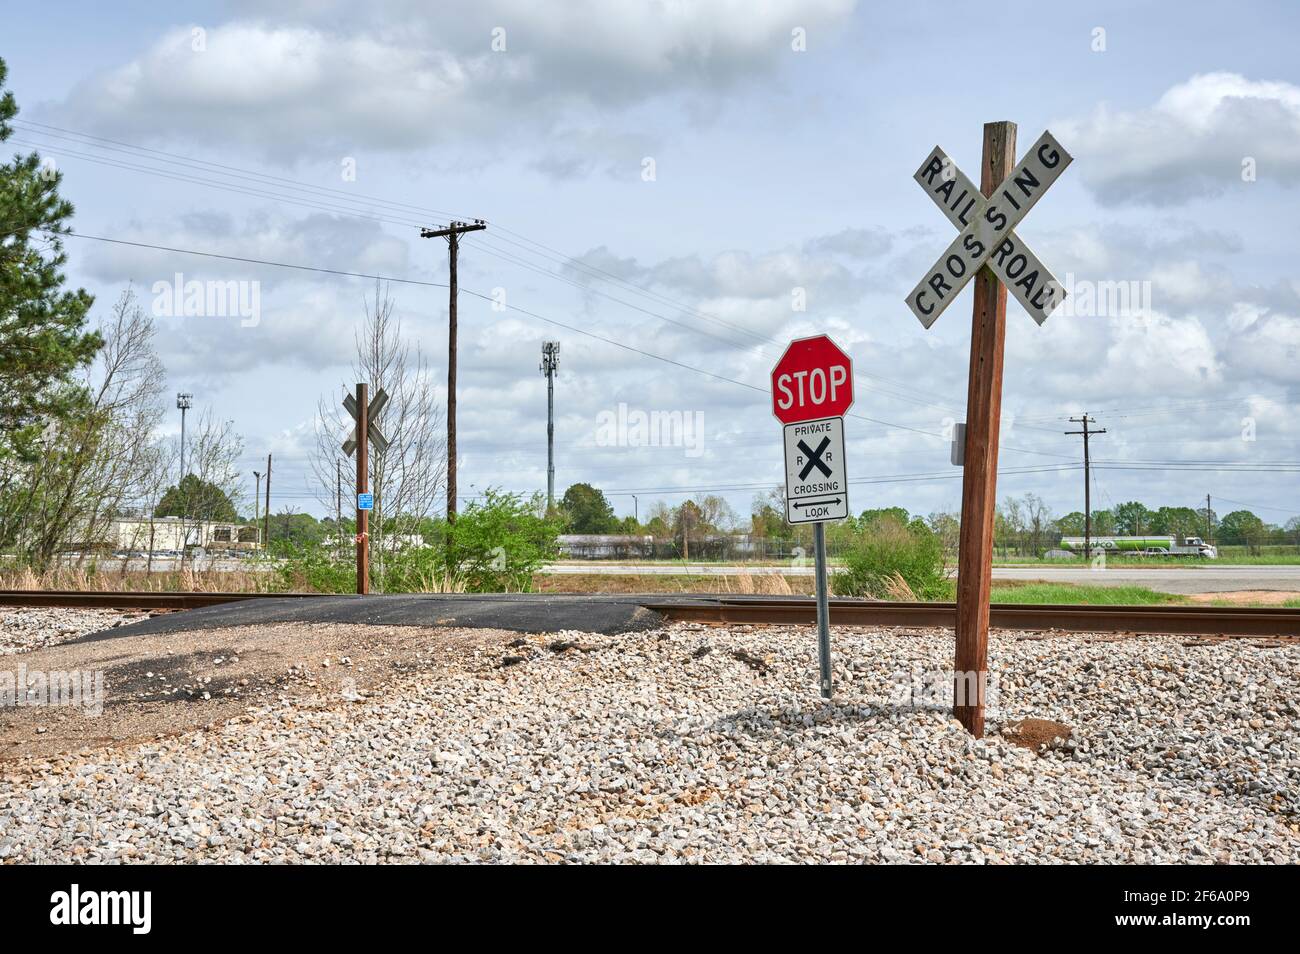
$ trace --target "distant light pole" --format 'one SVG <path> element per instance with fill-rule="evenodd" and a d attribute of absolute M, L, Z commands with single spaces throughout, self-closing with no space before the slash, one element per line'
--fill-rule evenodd
<path fill-rule="evenodd" d="M 639 507 L 637 495 L 631 494 L 634 502 L 634 522 L 639 526 Z"/>
<path fill-rule="evenodd" d="M 177 393 L 177 407 L 181 412 L 180 470 L 181 479 L 186 475 L 185 460 L 185 433 L 186 413 L 192 406 L 192 393 Z"/>

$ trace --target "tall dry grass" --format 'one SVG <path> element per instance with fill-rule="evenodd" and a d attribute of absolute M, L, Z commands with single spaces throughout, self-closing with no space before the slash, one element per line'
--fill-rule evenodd
<path fill-rule="evenodd" d="M 720 585 L 712 592 L 749 595 L 767 595 L 788 596 L 796 594 L 787 577 L 781 574 L 753 574 L 743 571 L 737 575 L 720 577 Z"/>
<path fill-rule="evenodd" d="M 174 571 L 147 573 L 136 571 L 127 572 L 69 567 L 57 567 L 38 574 L 28 568 L 0 571 L 0 589 L 21 590 L 166 592 L 271 592 L 277 579 L 272 574 L 243 571 L 196 571 L 190 568 Z"/>

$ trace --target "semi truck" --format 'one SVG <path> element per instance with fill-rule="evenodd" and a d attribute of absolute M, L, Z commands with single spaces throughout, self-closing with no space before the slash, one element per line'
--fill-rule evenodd
<path fill-rule="evenodd" d="M 1217 548 L 1196 536 L 1186 536 L 1180 544 L 1176 535 L 1120 536 L 1107 535 L 1091 536 L 1092 554 L 1113 553 L 1158 556 L 1192 556 L 1210 559 L 1217 559 Z M 1062 538 L 1060 545 L 1062 549 L 1081 554 L 1085 548 L 1085 538 L 1080 536 L 1067 536 Z"/>

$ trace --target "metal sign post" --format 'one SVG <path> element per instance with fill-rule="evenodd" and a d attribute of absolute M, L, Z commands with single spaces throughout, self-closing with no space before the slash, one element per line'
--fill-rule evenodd
<path fill-rule="evenodd" d="M 346 455 L 356 455 L 356 584 L 359 596 L 369 594 L 369 574 L 368 523 L 374 500 L 368 488 L 368 450 L 371 443 L 380 455 L 386 451 L 388 442 L 375 421 L 389 399 L 387 393 L 380 387 L 373 400 L 368 399 L 368 384 L 357 383 L 355 399 L 352 395 L 346 395 L 343 404 L 356 423 L 351 436 L 342 445 Z"/>
<path fill-rule="evenodd" d="M 786 520 L 793 525 L 812 523 L 814 535 L 820 693 L 826 700 L 832 697 L 832 678 L 829 615 L 829 592 L 824 523 L 846 518 L 849 511 L 842 416 L 854 402 L 851 359 L 825 335 L 793 341 L 772 371 L 773 413 L 783 424 L 786 483 Z"/>
<path fill-rule="evenodd" d="M 825 538 L 825 523 L 820 521 L 814 524 L 814 541 L 815 559 L 820 691 L 823 698 L 830 699 L 832 695 L 832 682 L 827 565 Z"/>
<path fill-rule="evenodd" d="M 1064 289 L 1013 230 L 1073 159 L 1048 131 L 1043 134 L 1019 163 L 1015 162 L 1016 125 L 1008 121 L 985 124 L 979 190 L 937 146 L 913 176 L 961 233 L 907 297 L 908 307 L 928 329 L 968 282 L 975 280 L 967 406 L 962 463 L 964 468 L 959 553 L 954 681 L 954 715 L 975 737 L 983 737 L 993 537 L 1007 292 L 1011 292 L 1040 326 L 1065 297 Z"/>

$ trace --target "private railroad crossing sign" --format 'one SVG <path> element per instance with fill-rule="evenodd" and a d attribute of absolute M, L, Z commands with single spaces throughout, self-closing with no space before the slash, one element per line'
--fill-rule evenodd
<path fill-rule="evenodd" d="M 385 390 L 380 388 L 369 402 L 367 412 L 367 431 L 370 442 L 378 453 L 383 454 L 389 445 L 388 441 L 377 424 L 377 417 L 388 401 L 388 396 Z M 341 446 L 348 456 L 352 456 L 357 446 L 357 433 L 355 423 L 350 436 Z M 355 422 L 358 408 L 356 400 L 350 393 L 344 397 L 343 405 Z"/>
<path fill-rule="evenodd" d="M 1061 285 L 1013 230 L 1073 159 L 1047 130 L 987 199 L 937 145 L 913 176 L 960 233 L 907 297 L 908 307 L 928 329 L 985 263 L 1037 323 L 1041 325 L 1067 295 Z"/>
<path fill-rule="evenodd" d="M 845 519 L 848 515 L 848 506 L 842 417 L 833 417 L 784 425 L 784 443 L 786 478 L 786 516 L 789 523 L 796 524 Z"/>
<path fill-rule="evenodd" d="M 848 517 L 843 417 L 854 402 L 852 365 L 850 357 L 824 334 L 792 341 L 772 371 L 772 414 L 783 423 L 786 478 L 786 520 L 792 524 L 812 523 L 814 543 L 820 692 L 825 699 L 832 697 L 832 680 L 825 522 Z"/>

